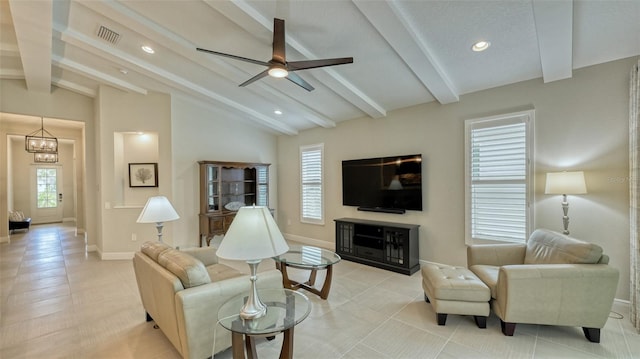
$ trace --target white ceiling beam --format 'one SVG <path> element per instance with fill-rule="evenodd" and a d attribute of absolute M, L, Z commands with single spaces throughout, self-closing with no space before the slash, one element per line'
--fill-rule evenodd
<path fill-rule="evenodd" d="M 31 1 L 9 0 L 9 5 L 25 76 L 25 80 L 27 87 L 30 91 L 49 93 L 51 89 L 51 64 L 52 42 L 52 27 L 53 1 Z"/>
<path fill-rule="evenodd" d="M 24 71 L 16 69 L 0 69 L 0 78 L 3 79 L 23 79 L 25 78 Z"/>
<path fill-rule="evenodd" d="M 283 123 L 261 113 L 249 107 L 243 105 L 229 98 L 214 92 L 177 75 L 117 49 L 108 46 L 104 43 L 88 37 L 70 28 L 64 28 L 56 24 L 54 28 L 61 33 L 61 40 L 67 43 L 82 49 L 97 56 L 108 59 L 123 66 L 155 79 L 164 84 L 183 91 L 205 97 L 237 110 L 243 112 L 255 121 L 260 121 L 268 124 L 274 129 L 284 134 L 295 135 L 298 133 L 295 129 Z"/>
<path fill-rule="evenodd" d="M 533 0 L 532 5 L 535 25 L 537 36 L 544 82 L 546 83 L 572 77 L 572 67 L 573 39 L 572 35 L 573 25 L 573 0 Z"/>
<path fill-rule="evenodd" d="M 386 116 L 386 109 L 371 98 L 347 80 L 336 71 L 327 67 L 317 68 L 314 75 L 317 79 L 325 83 L 332 83 L 328 87 L 353 105 L 361 110 L 373 118 L 378 118 Z M 257 24 L 271 32 L 273 31 L 273 19 L 268 18 L 251 6 L 249 2 L 244 0 L 228 1 L 206 0 L 204 1 L 217 11 L 221 13 L 235 23 L 242 27 L 250 33 L 255 33 L 251 27 Z M 311 59 L 317 59 L 322 57 L 315 54 L 288 32 L 285 39 L 286 43 L 306 58 Z M 248 26 L 246 20 L 253 20 L 253 24 Z"/>
<path fill-rule="evenodd" d="M 411 22 L 399 2 L 360 0 L 352 0 L 355 5 L 396 52 L 421 82 L 442 105 L 459 101 L 459 95 L 445 71 L 443 66 L 441 66 L 431 50 L 426 40 L 419 35 L 418 26 Z"/>
<path fill-rule="evenodd" d="M 62 88 L 90 97 L 95 98 L 97 94 L 95 90 L 78 84 L 73 82 L 61 79 L 62 78 L 52 77 L 52 83 L 56 86 Z"/>
<path fill-rule="evenodd" d="M 83 5 L 105 16 L 117 21 L 126 20 L 125 25 L 129 28 L 145 36 L 151 40 L 212 71 L 233 81 L 244 79 L 251 75 L 226 62 L 211 56 L 204 56 L 195 50 L 198 46 L 121 4 L 116 2 L 87 2 Z M 300 108 L 305 114 L 305 118 L 314 124 L 327 128 L 336 127 L 335 122 L 279 91 L 263 83 L 257 83 L 251 86 L 260 88 L 260 91 L 269 93 L 279 98 L 282 107 L 286 101 L 286 105 Z M 269 123 L 282 123 L 270 118 Z M 278 125 L 278 132 L 284 127 Z M 290 128 L 286 128 L 286 134 L 290 132 Z M 175 86 L 168 84 L 172 87 L 179 89 Z M 191 89 L 197 92 L 196 88 Z"/>
<path fill-rule="evenodd" d="M 53 55 L 52 60 L 55 65 L 90 78 L 94 80 L 111 86 L 126 92 L 133 92 L 145 95 L 149 92 L 145 89 L 137 86 L 105 73 L 99 71 L 90 67 L 60 56 L 58 55 Z"/>
<path fill-rule="evenodd" d="M 20 52 L 17 45 L 15 44 L 8 43 L 4 42 L 0 42 L 0 56 L 16 57 L 20 57 Z"/>

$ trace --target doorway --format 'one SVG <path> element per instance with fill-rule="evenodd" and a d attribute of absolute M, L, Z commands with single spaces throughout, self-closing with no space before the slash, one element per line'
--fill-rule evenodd
<path fill-rule="evenodd" d="M 64 196 L 63 191 L 63 170 L 61 165 L 33 165 L 31 171 L 31 199 L 30 203 L 32 220 L 34 224 L 47 223 L 55 223 L 63 221 L 63 200 Z"/>

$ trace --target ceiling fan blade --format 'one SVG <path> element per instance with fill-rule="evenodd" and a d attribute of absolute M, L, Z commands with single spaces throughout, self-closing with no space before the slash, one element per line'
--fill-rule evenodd
<path fill-rule="evenodd" d="M 280 19 L 274 18 L 273 43 L 272 61 L 284 64 L 286 63 L 285 36 L 285 24 L 284 20 Z"/>
<path fill-rule="evenodd" d="M 268 75 L 268 70 L 270 69 L 267 69 L 265 70 L 246 81 L 239 85 L 239 87 L 243 87 L 248 85 Z"/>
<path fill-rule="evenodd" d="M 323 59 L 315 60 L 311 60 L 295 61 L 287 63 L 287 71 L 294 71 L 322 67 L 353 63 L 353 57 L 346 57 L 344 58 Z"/>
<path fill-rule="evenodd" d="M 207 53 L 216 55 L 230 58 L 242 61 L 265 66 L 270 66 L 270 64 L 266 62 L 247 58 L 229 54 L 219 52 L 205 49 L 201 48 L 196 48 L 197 51 L 199 51 Z"/>
<path fill-rule="evenodd" d="M 308 91 L 313 91 L 314 87 L 299 76 L 293 72 L 289 72 L 286 78 L 290 81 L 303 88 Z"/>

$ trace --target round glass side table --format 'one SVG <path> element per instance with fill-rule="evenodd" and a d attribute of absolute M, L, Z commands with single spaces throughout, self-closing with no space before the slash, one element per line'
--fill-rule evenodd
<path fill-rule="evenodd" d="M 276 266 L 281 272 L 283 276 L 283 283 L 285 288 L 294 289 L 302 288 L 319 296 L 323 299 L 327 299 L 330 290 L 333 270 L 332 266 L 340 261 L 341 257 L 333 251 L 313 246 L 299 245 L 291 245 L 289 251 L 283 254 L 272 258 L 275 260 Z M 311 272 L 307 281 L 302 283 L 290 279 L 287 272 L 287 267 L 310 270 Z M 314 286 L 318 270 L 327 270 L 325 280 L 321 289 L 317 290 Z"/>
<path fill-rule="evenodd" d="M 267 289 L 258 291 L 259 298 L 268 307 L 265 316 L 255 319 L 247 320 L 240 318 L 239 313 L 249 294 L 243 294 L 235 297 L 223 304 L 218 313 L 219 322 L 224 328 L 232 332 L 232 350 L 234 359 L 245 358 L 245 347 L 249 359 L 257 359 L 254 337 L 270 337 L 282 332 L 284 336 L 280 358 L 293 358 L 293 345 L 294 327 L 308 316 L 311 310 L 311 303 L 305 295 L 292 290 L 279 288 L 281 289 Z"/>

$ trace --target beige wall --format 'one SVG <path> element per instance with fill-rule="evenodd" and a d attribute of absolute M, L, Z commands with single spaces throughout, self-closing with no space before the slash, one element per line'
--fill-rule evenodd
<path fill-rule="evenodd" d="M 380 119 L 363 118 L 344 122 L 332 129 L 312 129 L 295 136 L 278 137 L 279 203 L 279 219 L 282 230 L 291 238 L 332 246 L 335 239 L 333 219 L 347 217 L 420 224 L 420 259 L 459 265 L 466 265 L 464 201 L 464 120 L 531 109 L 535 109 L 535 227 L 542 227 L 562 231 L 560 196 L 544 195 L 544 176 L 547 171 L 584 170 L 589 194 L 570 197 L 570 229 L 572 235 L 601 245 L 611 257 L 611 265 L 617 267 L 622 273 L 616 298 L 629 299 L 629 270 L 628 169 L 628 91 L 629 71 L 637 59 L 626 59 L 574 71 L 573 78 L 544 84 L 538 79 L 461 96 L 460 102 L 446 105 L 432 103 L 390 112 L 387 117 Z M 410 211 L 403 215 L 359 212 L 353 207 L 342 206 L 341 189 L 341 160 L 414 153 L 421 153 L 423 157 L 423 212 Z M 325 225 L 302 224 L 299 220 L 299 145 L 325 143 Z"/>
<path fill-rule="evenodd" d="M 270 133 L 258 130 L 253 126 L 236 119 L 229 119 L 227 115 L 216 110 L 180 97 L 172 97 L 172 130 L 174 178 L 172 202 L 181 218 L 172 223 L 174 244 L 183 247 L 198 246 L 199 230 L 198 214 L 199 210 L 199 170 L 197 161 L 204 160 L 271 163 L 270 170 L 270 193 L 269 207 L 278 209 L 277 194 L 277 168 L 275 164 L 277 156 L 277 143 L 276 136 Z"/>
<path fill-rule="evenodd" d="M 96 166 L 94 160 L 85 161 L 85 158 L 95 159 L 95 149 L 90 146 L 84 151 L 84 142 L 94 143 L 93 130 L 93 99 L 54 87 L 50 93 L 35 93 L 27 91 L 24 81 L 20 80 L 0 80 L 0 113 L 16 114 L 59 119 L 84 123 L 85 129 L 68 130 L 56 129 L 56 136 L 74 141 L 77 150 L 75 154 L 76 158 L 76 216 L 79 233 L 87 233 L 87 239 L 89 243 L 96 238 L 96 218 L 92 210 L 95 198 L 89 189 L 95 188 L 95 172 Z M 0 115 L 0 239 L 8 239 L 7 210 L 9 206 L 8 198 L 12 198 L 13 194 L 8 193 L 9 188 L 15 184 L 8 179 L 9 175 L 10 163 L 8 155 L 8 135 L 23 135 L 34 130 L 31 127 L 27 128 L 3 121 Z M 92 184 L 89 188 L 88 183 Z"/>

